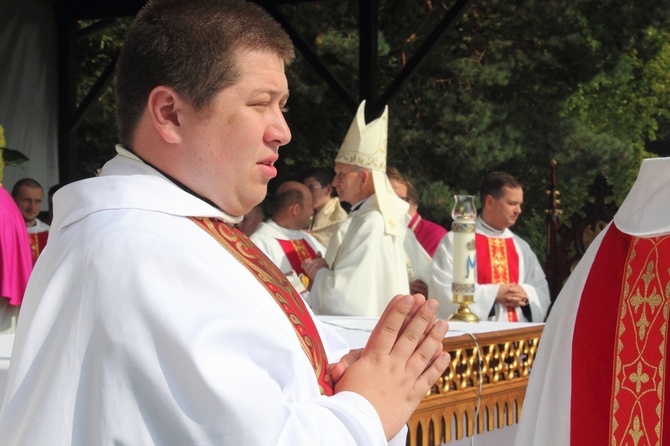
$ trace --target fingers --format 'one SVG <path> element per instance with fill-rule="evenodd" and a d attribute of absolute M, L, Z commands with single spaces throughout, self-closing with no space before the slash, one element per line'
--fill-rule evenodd
<path fill-rule="evenodd" d="M 447 368 L 451 359 L 449 353 L 441 351 L 437 354 L 435 358 L 418 378 L 415 384 L 415 390 L 420 397 L 426 394 L 430 388 L 434 385 Z"/>
<path fill-rule="evenodd" d="M 320 269 L 329 267 L 326 260 L 320 257 L 317 258 L 303 261 L 301 264 L 302 268 L 310 279 L 314 279 L 317 273 Z"/>
<path fill-rule="evenodd" d="M 391 301 L 385 310 L 374 329 L 364 349 L 365 353 L 373 352 L 385 355 L 391 352 L 405 323 L 406 318 L 410 315 L 417 303 L 419 296 L 403 295 L 397 295 Z"/>
<path fill-rule="evenodd" d="M 346 370 L 346 366 L 343 362 L 338 362 L 333 364 L 328 364 L 327 369 L 328 367 L 328 372 L 331 378 L 333 385 L 337 383 L 341 379 L 344 374 Z"/>
<path fill-rule="evenodd" d="M 333 384 L 337 383 L 341 378 L 345 372 L 348 367 L 357 360 L 359 359 L 363 351 L 362 349 L 356 349 L 351 351 L 340 359 L 337 363 L 329 364 L 328 366 L 328 370 L 332 380 Z"/>
<path fill-rule="evenodd" d="M 432 327 L 429 333 L 421 342 L 412 354 L 407 363 L 407 371 L 415 376 L 419 376 L 426 372 L 432 365 L 436 361 L 440 361 L 443 351 L 443 346 L 442 342 L 448 329 L 448 323 L 443 320 L 438 320 Z M 432 381 L 431 384 L 436 381 Z"/>
<path fill-rule="evenodd" d="M 405 295 L 400 294 L 393 297 L 386 307 L 383 313 L 378 322 L 375 326 L 365 346 L 364 351 L 367 351 L 370 345 L 372 345 L 376 338 L 376 337 L 388 316 L 394 309 L 394 308 Z M 408 316 L 412 315 L 412 309 L 408 315 Z M 418 310 L 418 307 L 415 302 L 415 306 Z"/>
<path fill-rule="evenodd" d="M 425 341 L 425 333 L 434 331 L 434 325 L 435 315 L 439 307 L 439 303 L 434 300 L 427 300 L 419 309 L 414 317 L 412 317 L 407 326 L 399 337 L 393 349 L 393 355 L 397 355 L 401 358 L 409 358 L 421 342 L 422 345 Z M 433 355 L 433 350 L 426 356 L 426 363 Z"/>

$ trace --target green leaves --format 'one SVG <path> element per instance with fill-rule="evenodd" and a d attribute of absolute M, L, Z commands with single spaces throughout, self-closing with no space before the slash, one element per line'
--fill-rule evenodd
<path fill-rule="evenodd" d="M 5 166 L 17 166 L 24 162 L 28 161 L 29 158 L 17 150 L 10 149 L 5 147 L 0 148 L 0 153 L 2 154 L 2 158 Z"/>

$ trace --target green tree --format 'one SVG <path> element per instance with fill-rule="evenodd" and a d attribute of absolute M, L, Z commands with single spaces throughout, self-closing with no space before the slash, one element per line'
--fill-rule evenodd
<path fill-rule="evenodd" d="M 494 0 L 476 1 L 426 59 L 390 104 L 388 164 L 395 165 L 415 183 L 421 193 L 423 214 L 448 226 L 454 193 L 477 193 L 482 176 L 489 170 L 505 170 L 520 178 L 526 186 L 524 214 L 516 228 L 542 257 L 545 244 L 544 212 L 550 160 L 557 160 L 564 216 L 578 211 L 586 198 L 587 188 L 601 169 L 615 186 L 616 200 L 620 204 L 635 176 L 647 142 L 670 137 L 669 49 L 670 11 L 667 0 L 596 0 L 577 2 L 527 0 L 523 3 Z M 291 93 L 287 118 L 293 134 L 292 142 L 280 151 L 280 177 L 270 184 L 271 189 L 283 179 L 300 178 L 308 167 L 331 165 L 353 116 L 300 54 L 287 72 Z M 355 98 L 358 91 L 358 1 L 300 2 L 279 9 Z M 379 93 L 391 83 L 444 15 L 452 3 L 432 0 L 379 0 Z M 116 139 L 113 122 L 113 95 L 105 94 L 100 100 L 98 115 L 92 114 L 79 130 L 80 149 L 92 148 L 86 165 L 100 165 L 99 158 L 107 158 Z M 103 52 L 101 59 L 114 57 L 126 24 L 122 22 L 82 49 L 82 54 Z M 92 56 L 83 68 L 84 79 L 100 71 L 105 66 Z"/>
<path fill-rule="evenodd" d="M 557 159 L 565 216 L 579 210 L 586 196 L 587 187 L 602 169 L 616 186 L 618 203 L 625 196 L 638 168 L 645 142 L 656 138 L 663 122 L 667 122 L 667 72 L 664 68 L 663 42 L 667 42 L 668 14 L 667 2 L 598 1 L 570 3 L 555 1 L 527 1 L 521 4 L 493 0 L 474 2 L 453 31 L 436 48 L 390 105 L 389 163 L 400 167 L 418 186 L 422 193 L 423 213 L 448 225 L 453 192 L 476 193 L 484 173 L 496 169 L 510 171 L 526 184 L 526 207 L 517 230 L 528 238 L 538 253 L 544 252 L 544 212 L 550 160 Z M 382 85 L 388 85 L 447 9 L 443 3 L 422 1 L 381 1 L 379 40 L 383 43 L 379 63 Z M 310 17 L 300 23 L 329 67 L 353 93 L 358 90 L 355 75 L 358 40 L 355 3 L 349 2 L 349 8 L 327 9 L 318 5 L 298 5 L 291 8 L 292 18 Z M 298 108 L 301 117 L 292 122 L 294 135 L 311 134 L 323 151 L 317 162 L 332 160 L 351 119 L 351 113 L 337 106 L 330 94 L 312 94 L 318 89 L 300 57 L 292 69 L 291 114 Z M 313 147 L 302 147 L 302 139 L 296 139 L 288 146 L 291 175 L 314 158 Z M 300 89 L 313 91 L 309 97 L 300 96 Z M 600 88 L 599 103 L 593 95 Z"/>

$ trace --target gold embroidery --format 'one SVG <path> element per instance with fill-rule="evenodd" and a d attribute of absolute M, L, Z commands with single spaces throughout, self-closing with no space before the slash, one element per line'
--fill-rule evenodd
<path fill-rule="evenodd" d="M 303 240 L 289 240 L 294 248 L 298 258 L 302 261 L 306 260 L 311 259 L 311 255 L 307 249 L 305 245 L 307 242 Z"/>
<path fill-rule="evenodd" d="M 497 284 L 510 283 L 510 279 L 507 250 L 505 239 L 501 238 L 488 238 L 489 244 L 489 251 L 492 277 L 491 278 L 491 284 Z"/>
<path fill-rule="evenodd" d="M 659 445 L 662 440 L 662 428 L 664 405 L 664 384 L 667 355 L 666 349 L 670 309 L 670 271 L 667 267 L 670 248 L 670 236 L 647 239 L 634 238 L 627 257 L 624 281 L 622 285 L 616 337 L 615 379 L 613 383 L 613 401 L 610 411 L 611 426 L 610 437 L 612 446 L 632 444 Z"/>

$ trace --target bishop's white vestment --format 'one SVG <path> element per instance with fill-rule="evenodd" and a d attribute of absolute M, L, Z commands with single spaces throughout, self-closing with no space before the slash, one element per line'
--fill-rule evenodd
<path fill-rule="evenodd" d="M 183 190 L 120 146 L 116 157 L 104 166 L 102 176 L 67 185 L 55 194 L 55 213 L 48 243 L 32 275 L 20 315 L 0 421 L 0 442 L 6 446 L 61 444 L 84 445 L 251 445 L 386 444 L 382 425 L 372 405 L 360 395 L 345 391 L 329 397 L 321 394 L 315 370 L 291 321 L 268 291 L 246 267 L 188 216 L 211 217 L 231 224 L 239 221 Z M 340 338 L 317 322 L 318 332 L 331 362 L 348 349 Z"/>
<path fill-rule="evenodd" d="M 670 157 L 643 160 L 637 180 L 612 221 L 595 239 L 579 262 L 557 298 L 545 326 L 531 373 L 517 435 L 516 446 L 554 446 L 607 445 L 670 446 L 670 353 L 668 349 L 670 332 Z"/>
<path fill-rule="evenodd" d="M 536 256 L 526 242 L 507 228 L 501 231 L 488 226 L 478 216 L 475 228 L 476 235 L 498 239 L 511 243 L 519 261 L 515 264 L 518 274 L 518 284 L 523 287 L 528 297 L 528 305 L 533 322 L 543 322 L 550 303 L 548 286 L 544 272 Z M 433 259 L 432 277 L 429 286 L 429 296 L 441 302 L 438 317 L 446 318 L 458 309 L 458 304 L 453 303 L 451 287 L 453 279 L 453 243 L 454 235 L 452 230 L 441 240 Z M 499 283 L 480 284 L 475 276 L 475 285 L 474 302 L 467 307 L 481 320 L 488 320 L 508 322 L 507 307 L 495 301 L 500 285 Z M 515 310 L 518 321 L 528 321 L 521 308 L 517 306 Z M 478 244 L 477 249 L 477 262 L 481 254 Z"/>
<path fill-rule="evenodd" d="M 399 237 L 385 233 L 385 223 L 377 202 L 374 194 L 350 211 L 349 218 L 342 223 L 331 239 L 325 257 L 330 267 L 319 270 L 314 279 L 311 291 L 311 301 L 318 300 L 318 306 L 321 314 L 354 316 L 380 317 L 389 302 L 396 294 L 408 294 L 409 290 L 407 259 L 403 245 L 404 241 L 405 231 Z M 391 198 L 397 206 L 399 221 L 404 222 L 408 219 L 406 212 L 407 204 L 395 196 Z"/>

